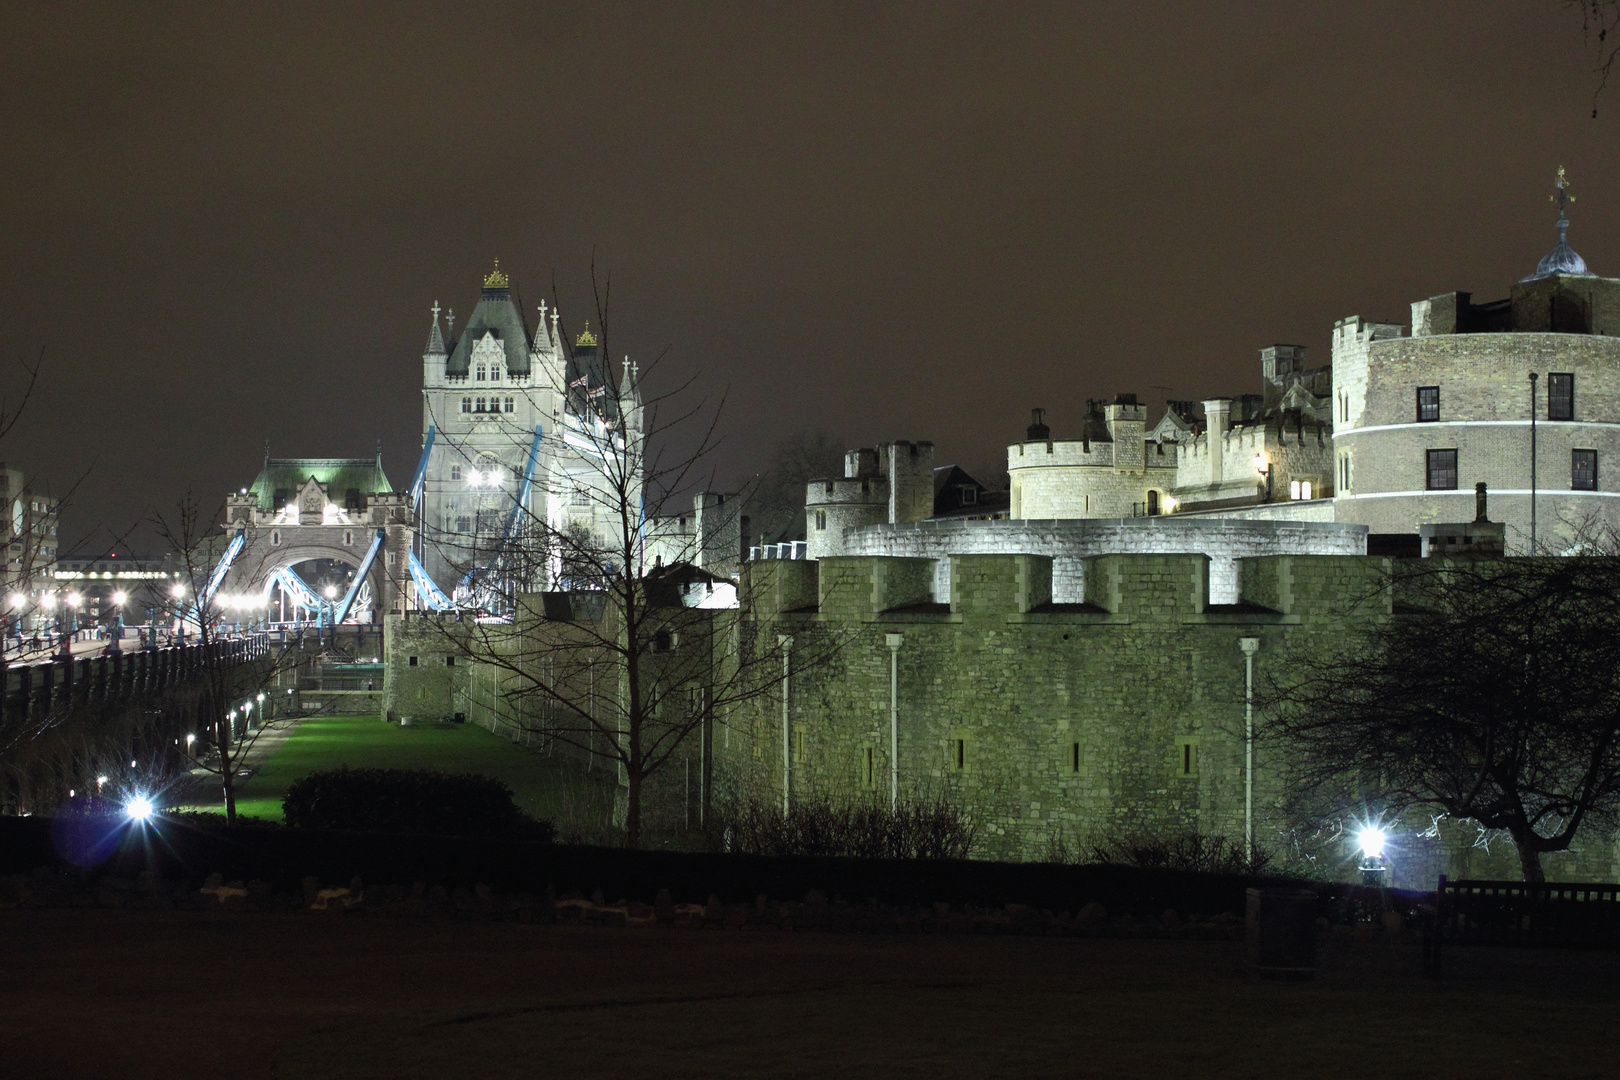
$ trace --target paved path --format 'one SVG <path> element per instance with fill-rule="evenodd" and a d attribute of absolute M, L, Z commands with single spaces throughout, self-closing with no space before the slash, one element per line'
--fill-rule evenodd
<path fill-rule="evenodd" d="M 0 910 L 0 1072 L 21 1078 L 117 1077 L 121 1080 L 262 1080 L 333 1076 L 364 1080 L 528 1080 L 532 1077 L 941 1079 L 992 1077 L 1175 1080 L 1193 1078 L 1568 1080 L 1615 1076 L 1612 1029 L 1620 997 L 1609 954 L 1456 949 L 1446 980 L 1422 979 L 1417 945 L 1372 934 L 1327 940 L 1315 983 L 1260 983 L 1246 975 L 1242 943 L 628 929 L 173 911 Z"/>
<path fill-rule="evenodd" d="M 245 753 L 240 753 L 238 761 L 238 776 L 244 778 L 256 772 L 300 727 L 305 718 L 297 717 L 274 720 L 271 726 L 256 733 Z M 222 797 L 218 773 L 196 766 L 189 770 L 184 781 L 174 787 L 164 801 L 166 805 L 175 806 L 222 807 Z"/>

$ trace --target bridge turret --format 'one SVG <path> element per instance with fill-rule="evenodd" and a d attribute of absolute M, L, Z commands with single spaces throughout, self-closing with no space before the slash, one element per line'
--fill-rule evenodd
<path fill-rule="evenodd" d="M 428 342 L 423 354 L 424 372 L 424 386 L 439 386 L 444 384 L 445 366 L 448 354 L 440 327 L 439 318 L 440 306 L 436 300 L 432 307 L 432 319 Z"/>

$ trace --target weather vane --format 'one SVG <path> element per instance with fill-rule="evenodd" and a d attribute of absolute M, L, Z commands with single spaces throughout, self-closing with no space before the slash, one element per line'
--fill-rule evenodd
<path fill-rule="evenodd" d="M 1560 166 L 1557 171 L 1555 186 L 1558 194 L 1549 196 L 1549 201 L 1558 206 L 1559 210 L 1559 218 L 1557 225 L 1561 233 L 1561 238 L 1569 226 L 1567 215 L 1567 206 L 1577 200 L 1569 192 L 1570 184 L 1567 177 L 1565 167 Z"/>

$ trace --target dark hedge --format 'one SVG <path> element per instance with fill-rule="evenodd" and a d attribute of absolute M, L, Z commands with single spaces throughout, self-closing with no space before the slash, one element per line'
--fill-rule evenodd
<path fill-rule="evenodd" d="M 999 907 L 1010 902 L 1070 913 L 1095 900 L 1113 913 L 1156 917 L 1168 908 L 1186 914 L 1244 913 L 1246 886 L 1303 885 L 1319 890 L 1325 915 L 1345 921 L 1352 904 L 1377 903 L 1377 890 L 1273 878 L 1103 865 L 1012 863 L 947 859 L 905 860 L 826 857 L 783 857 L 636 850 L 481 839 L 272 827 L 227 827 L 161 818 L 144 829 L 110 819 L 107 828 L 123 832 L 112 844 L 79 842 L 43 818 L 0 818 L 0 875 L 77 862 L 69 851 L 111 852 L 96 861 L 97 871 L 131 878 L 148 869 L 161 878 L 199 882 L 216 871 L 227 880 L 262 880 L 280 891 L 297 891 L 306 875 L 345 885 L 356 875 L 371 884 L 488 885 L 494 888 L 535 893 L 601 890 L 609 901 L 620 898 L 650 902 L 665 888 L 680 902 L 701 903 L 714 894 L 726 903 L 750 902 L 761 893 L 775 900 L 802 900 L 811 889 L 854 903 L 925 905 L 936 902 Z"/>
<path fill-rule="evenodd" d="M 283 802 L 284 820 L 289 827 L 472 837 L 548 842 L 556 832 L 552 824 L 531 818 L 516 807 L 511 789 L 502 781 L 479 775 L 455 774 L 424 770 L 342 768 L 312 774 L 292 783 Z"/>

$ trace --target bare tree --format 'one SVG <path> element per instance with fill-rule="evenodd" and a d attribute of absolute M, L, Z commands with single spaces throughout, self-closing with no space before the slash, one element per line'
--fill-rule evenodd
<path fill-rule="evenodd" d="M 782 677 L 782 642 L 756 639 L 736 616 L 738 550 L 716 558 L 723 547 L 740 547 L 740 513 L 749 492 L 731 492 L 715 508 L 719 526 L 698 528 L 690 510 L 694 493 L 710 490 L 724 402 L 695 395 L 696 376 L 680 378 L 668 389 L 646 396 L 642 388 L 659 377 L 662 356 L 644 370 L 611 363 L 607 287 L 598 292 L 596 331 L 580 337 L 565 372 L 554 373 L 565 453 L 545 457 L 534 480 L 540 497 L 510 502 L 515 518 L 495 544 L 481 536 L 457 540 L 457 548 L 486 552 L 487 563 L 466 567 L 467 599 L 483 617 L 434 623 L 486 674 L 493 706 L 527 740 L 560 747 L 615 770 L 621 788 L 623 841 L 632 848 L 642 843 L 648 782 L 699 739 L 709 739 L 745 701 L 769 693 Z M 513 431 L 512 461 L 534 456 L 522 443 L 529 433 Z M 807 651 L 795 664 L 813 662 Z"/>
<path fill-rule="evenodd" d="M 1363 804 L 1394 814 L 1419 807 L 1505 831 L 1515 843 L 1525 881 L 1543 881 L 1542 854 L 1567 850 L 1584 828 L 1613 825 L 1620 810 L 1620 560 L 1610 555 L 1498 560 L 1414 560 L 1393 573 L 1394 614 L 1353 632 L 1328 652 L 1296 650 L 1273 669 L 1260 700 L 1265 735 L 1275 743 L 1299 797 L 1339 806 Z"/>
<path fill-rule="evenodd" d="M 207 750 L 193 763 L 218 779 L 227 824 L 237 823 L 236 793 L 244 760 L 262 735 L 295 719 L 284 712 L 274 690 L 306 662 L 301 638 L 270 645 L 267 634 L 258 640 L 256 654 L 246 661 L 214 647 L 232 636 L 214 574 L 231 539 L 213 525 L 223 517 L 223 507 L 211 515 L 203 513 L 200 504 L 188 494 L 172 515 L 152 519 L 159 536 L 170 545 L 174 578 L 154 587 L 146 602 L 173 628 L 174 643 L 201 645 L 202 666 L 192 690 L 192 710 Z"/>
<path fill-rule="evenodd" d="M 1598 113 L 1596 101 L 1606 87 L 1620 50 L 1620 39 L 1610 40 L 1620 29 L 1620 0 L 1565 0 L 1565 8 L 1572 7 L 1581 11 L 1583 35 L 1595 51 L 1595 73 L 1598 79 L 1593 95 L 1593 106 L 1591 115 L 1595 119 Z"/>
<path fill-rule="evenodd" d="M 776 538 L 795 539 L 803 537 L 806 531 L 805 486 L 812 480 L 843 475 L 844 452 L 841 440 L 821 430 L 796 432 L 777 441 L 770 465 L 758 479 L 750 504 L 754 533 L 763 540 Z"/>

